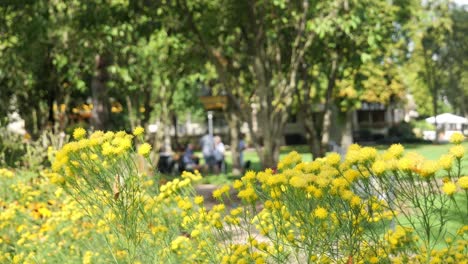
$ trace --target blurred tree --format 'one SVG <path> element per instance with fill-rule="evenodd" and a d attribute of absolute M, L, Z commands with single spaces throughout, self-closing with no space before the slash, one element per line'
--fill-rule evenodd
<path fill-rule="evenodd" d="M 445 53 L 441 58 L 443 66 L 446 71 L 445 77 L 447 78 L 445 96 L 456 114 L 462 115 L 468 118 L 468 71 L 466 70 L 468 67 L 468 15 L 467 6 L 462 6 L 452 5 L 450 9 L 450 14 L 452 22 L 451 30 L 447 34 L 447 49 Z"/>
<path fill-rule="evenodd" d="M 276 167 L 284 128 L 287 121 L 297 83 L 299 70 L 305 54 L 318 35 L 322 35 L 326 33 L 339 15 L 342 3 L 338 1 L 317 2 L 313 1 L 234 1 L 198 1 L 178 0 L 177 4 L 181 17 L 206 53 L 209 60 L 215 67 L 219 79 L 223 86 L 223 91 L 228 95 L 233 106 L 230 110 L 236 112 L 249 126 L 250 134 L 261 160 L 263 167 Z M 254 125 L 258 122 L 258 128 Z"/>
<path fill-rule="evenodd" d="M 396 75 L 397 59 L 396 50 L 401 49 L 401 39 L 398 35 L 400 28 L 397 23 L 405 23 L 399 20 L 397 15 L 401 8 L 397 4 L 384 1 L 368 1 L 345 1 L 338 7 L 339 14 L 315 43 L 307 54 L 301 76 L 301 86 L 296 91 L 300 115 L 306 131 L 306 135 L 312 154 L 316 157 L 325 155 L 331 140 L 331 129 L 334 123 L 340 126 L 340 133 L 337 144 L 341 145 L 344 150 L 352 143 L 352 124 L 353 110 L 360 106 L 361 101 L 375 101 L 384 102 L 396 89 L 386 89 Z M 377 91 L 386 91 L 375 98 Z M 313 108 L 312 104 L 324 106 Z M 335 118 L 332 118 L 332 112 L 336 112 Z M 323 115 L 313 114 L 322 111 Z M 388 73 L 393 70 L 393 74 Z"/>
<path fill-rule="evenodd" d="M 446 95 L 450 93 L 449 91 L 457 90 L 457 85 L 449 85 L 449 75 L 457 67 L 453 63 L 455 58 L 452 56 L 460 56 L 462 61 L 467 59 L 463 55 L 450 48 L 450 37 L 453 36 L 453 22 L 450 16 L 450 7 L 448 1 L 428 1 L 423 4 L 414 17 L 412 25 L 412 50 L 410 53 L 410 59 L 406 67 L 411 70 L 408 76 L 408 80 L 410 84 L 421 114 L 426 115 L 431 114 L 435 116 L 439 114 L 441 108 L 447 109 L 447 99 Z M 427 98 L 431 98 L 431 105 L 427 104 Z M 440 133 L 437 133 L 436 142 Z M 437 119 L 435 125 L 437 128 Z"/>

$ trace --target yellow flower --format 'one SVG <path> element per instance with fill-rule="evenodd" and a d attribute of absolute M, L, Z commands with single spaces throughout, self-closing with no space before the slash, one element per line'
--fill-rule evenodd
<path fill-rule="evenodd" d="M 147 156 L 150 152 L 152 147 L 151 146 L 151 145 L 147 143 L 143 143 L 138 149 L 138 153 L 143 156 Z"/>
<path fill-rule="evenodd" d="M 374 160 L 377 155 L 377 151 L 375 148 L 369 147 L 363 147 L 359 152 L 359 157 L 361 162 L 372 160 Z"/>
<path fill-rule="evenodd" d="M 295 151 L 292 151 L 283 158 L 278 164 L 278 169 L 284 169 L 296 164 L 300 163 L 302 158 L 301 157 L 299 153 Z"/>
<path fill-rule="evenodd" d="M 457 145 L 450 148 L 450 153 L 454 155 L 457 158 L 462 158 L 464 155 L 465 151 L 464 147 L 460 145 Z"/>
<path fill-rule="evenodd" d="M 394 157 L 398 158 L 402 155 L 404 151 L 404 147 L 400 144 L 392 144 L 388 150 L 388 154 L 389 153 Z"/>
<path fill-rule="evenodd" d="M 14 174 L 13 172 L 7 169 L 2 169 L 4 168 L 0 169 L 0 176 L 3 176 L 7 178 L 13 178 Z"/>
<path fill-rule="evenodd" d="M 352 182 L 356 180 L 359 176 L 359 172 L 357 170 L 351 169 L 349 169 L 344 172 L 344 177 L 348 182 Z"/>
<path fill-rule="evenodd" d="M 229 192 L 230 188 L 228 185 L 225 185 L 220 188 L 214 191 L 212 195 L 213 195 L 214 198 L 219 199 L 223 196 L 222 195 Z"/>
<path fill-rule="evenodd" d="M 456 189 L 456 185 L 452 182 L 450 181 L 446 183 L 445 183 L 442 188 L 443 192 L 447 194 L 447 195 L 451 195 L 455 193 Z"/>
<path fill-rule="evenodd" d="M 457 182 L 460 188 L 467 190 L 468 188 L 468 176 L 462 176 L 464 177 L 460 177 Z"/>
<path fill-rule="evenodd" d="M 319 206 L 320 207 L 317 207 L 314 211 L 314 216 L 320 219 L 325 219 L 328 215 L 328 213 L 326 209 Z"/>
<path fill-rule="evenodd" d="M 458 132 L 457 132 L 453 134 L 452 134 L 450 138 L 450 142 L 455 144 L 459 144 L 464 141 L 465 138 L 464 135 Z"/>
<path fill-rule="evenodd" d="M 351 199 L 350 202 L 351 206 L 356 207 L 360 206 L 361 202 L 361 198 L 358 196 L 354 195 Z"/>
<path fill-rule="evenodd" d="M 308 182 L 305 176 L 303 175 L 299 175 L 297 176 L 293 176 L 290 180 L 289 182 L 291 186 L 296 187 L 294 188 L 299 188 L 306 187 Z"/>
<path fill-rule="evenodd" d="M 383 161 L 377 161 L 372 165 L 372 169 L 375 174 L 379 175 L 383 173 L 386 169 L 386 163 Z"/>
<path fill-rule="evenodd" d="M 196 196 L 194 199 L 195 204 L 199 205 L 203 203 L 204 199 L 204 197 L 202 196 Z"/>
<path fill-rule="evenodd" d="M 453 160 L 453 156 L 449 154 L 445 154 L 440 157 L 438 162 L 441 168 L 445 169 L 446 170 L 450 170 L 452 167 Z"/>
<path fill-rule="evenodd" d="M 76 140 L 78 140 L 82 138 L 86 135 L 86 130 L 80 127 L 77 128 L 76 127 L 73 133 L 73 138 Z"/>
<path fill-rule="evenodd" d="M 244 190 L 242 190 L 238 193 L 238 197 L 247 201 L 247 202 L 251 202 L 255 201 L 258 197 L 256 194 L 254 189 L 250 186 Z"/>
<path fill-rule="evenodd" d="M 333 153 L 329 154 L 326 158 L 326 162 L 330 165 L 333 166 L 339 164 L 339 163 L 341 160 L 341 156 L 337 153 Z"/>
<path fill-rule="evenodd" d="M 143 127 L 139 126 L 137 126 L 133 131 L 133 135 L 138 136 L 144 133 L 144 131 L 145 131 Z"/>
<path fill-rule="evenodd" d="M 420 171 L 420 175 L 425 178 L 426 178 L 434 174 L 439 170 L 439 165 L 438 163 L 434 161 L 429 160 L 423 162 Z"/>
<path fill-rule="evenodd" d="M 235 180 L 233 184 L 233 188 L 238 189 L 242 188 L 243 186 L 243 182 L 240 180 Z"/>
<path fill-rule="evenodd" d="M 83 264 L 91 264 L 92 262 L 93 252 L 91 251 L 86 251 L 83 258 Z"/>

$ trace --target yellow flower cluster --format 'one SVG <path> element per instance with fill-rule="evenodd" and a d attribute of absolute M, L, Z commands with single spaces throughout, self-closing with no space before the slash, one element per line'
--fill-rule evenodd
<path fill-rule="evenodd" d="M 396 144 L 381 153 L 370 147 L 351 146 L 345 157 L 334 152 L 310 162 L 303 162 L 298 152 L 292 152 L 279 162 L 277 171 L 270 169 L 258 172 L 249 171 L 241 178 L 216 190 L 212 194 L 215 200 L 196 194 L 193 184 L 202 178 L 199 172 L 184 172 L 180 177 L 161 185 L 149 166 L 140 166 L 138 154 L 145 156 L 151 151 L 151 145 L 142 142 L 136 151 L 132 140 L 141 138 L 144 128 L 136 128 L 132 134 L 97 131 L 86 137 L 86 131 L 76 130 L 75 141 L 69 143 L 55 153 L 52 170 L 47 169 L 39 175 L 15 177 L 16 171 L 0 169 L 0 187 L 12 189 L 10 193 L 0 194 L 0 263 L 107 263 L 111 262 L 128 263 L 289 263 L 293 262 L 334 263 L 461 263 L 466 253 L 468 226 L 461 227 L 446 248 L 436 250 L 421 248 L 436 231 L 435 226 L 443 231 L 448 209 L 463 197 L 468 188 L 468 176 L 461 176 L 464 151 L 459 139 L 451 140 L 456 144 L 449 153 L 431 162 L 414 153 L 406 153 L 402 145 Z M 407 216 L 419 228 L 409 229 Z M 394 230 L 389 227 L 389 219 L 399 224 Z M 421 215 L 430 216 L 422 220 Z M 443 223 L 433 222 L 442 219 Z"/>
<path fill-rule="evenodd" d="M 150 152 L 152 147 L 151 146 L 151 145 L 147 143 L 143 143 L 138 149 L 138 153 L 143 156 L 148 156 Z"/>
<path fill-rule="evenodd" d="M 458 144 L 462 143 L 465 139 L 465 136 L 462 134 L 458 132 L 457 132 L 453 134 L 452 134 L 450 138 L 450 142 L 454 144 Z"/>
<path fill-rule="evenodd" d="M 0 178 L 2 177 L 9 178 L 13 178 L 14 176 L 14 172 L 5 168 L 0 168 Z"/>
<path fill-rule="evenodd" d="M 139 136 L 143 134 L 145 130 L 144 129 L 143 127 L 139 126 L 137 126 L 133 131 L 133 135 L 135 136 Z"/>
<path fill-rule="evenodd" d="M 76 128 L 73 133 L 73 138 L 77 140 L 78 140 L 82 138 L 86 135 L 86 130 L 80 127 L 78 128 Z"/>

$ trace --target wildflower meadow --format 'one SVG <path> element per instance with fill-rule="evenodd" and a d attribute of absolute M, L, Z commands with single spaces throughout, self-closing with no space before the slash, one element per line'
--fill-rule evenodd
<path fill-rule="evenodd" d="M 275 170 L 249 171 L 231 184 L 221 186 L 212 193 L 215 203 L 208 203 L 203 196 L 197 194 L 194 187 L 203 177 L 198 171 L 186 172 L 170 181 L 165 181 L 153 166 L 148 156 L 152 147 L 144 141 L 144 129 L 138 126 L 133 133 L 96 131 L 89 135 L 84 129 L 76 128 L 73 134 L 73 140 L 56 149 L 49 148 L 48 155 L 51 164 L 36 172 L 21 168 L 0 168 L 0 263 L 291 263 L 467 263 L 468 243 L 468 175 L 463 174 L 463 162 L 466 158 L 462 134 L 456 134 L 451 138 L 452 148 L 437 160 L 426 160 L 421 155 L 407 151 L 399 144 L 392 145 L 381 153 L 374 148 L 352 145 L 344 157 L 334 152 L 309 162 L 303 162 L 300 155 L 293 151 L 281 160 Z"/>

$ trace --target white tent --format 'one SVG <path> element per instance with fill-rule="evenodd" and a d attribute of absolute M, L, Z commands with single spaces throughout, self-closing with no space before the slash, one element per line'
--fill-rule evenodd
<path fill-rule="evenodd" d="M 449 113 L 445 113 L 435 116 L 438 118 L 432 117 L 426 118 L 426 122 L 430 123 L 431 124 L 435 124 L 435 122 L 436 120 L 438 124 L 468 124 L 468 119 L 463 117 L 459 116 Z"/>
<path fill-rule="evenodd" d="M 426 118 L 426 123 L 434 124 L 437 120 L 437 130 L 439 135 L 439 139 L 445 141 L 449 140 L 452 134 L 458 132 L 467 133 L 464 131 L 468 125 L 468 119 L 464 117 L 455 115 L 450 113 L 446 113 L 435 116 L 438 118 L 432 117 Z M 436 131 L 423 131 L 423 138 L 430 140 L 435 140 L 436 135 Z"/>

